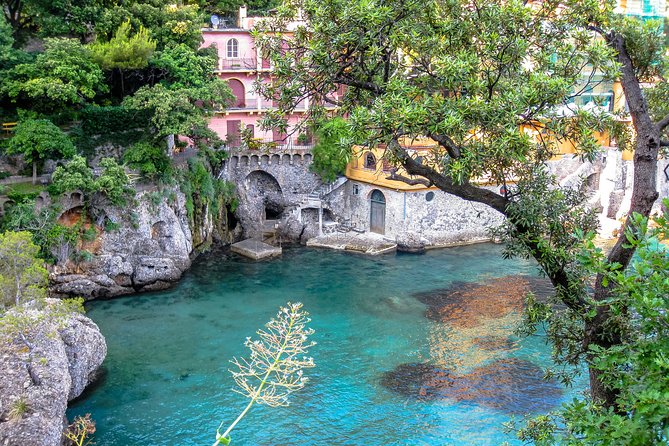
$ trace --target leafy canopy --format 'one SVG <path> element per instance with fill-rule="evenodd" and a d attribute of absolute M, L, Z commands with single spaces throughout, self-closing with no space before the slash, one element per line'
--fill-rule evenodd
<path fill-rule="evenodd" d="M 80 104 L 95 97 L 98 92 L 107 92 L 101 68 L 93 61 L 91 53 L 88 48 L 82 45 L 77 40 L 62 38 L 53 38 L 45 40 L 45 51 L 37 56 L 34 63 L 24 63 L 16 66 L 5 73 L 5 78 L 2 83 L 2 93 L 8 96 L 13 102 L 24 101 L 34 104 L 38 108 L 52 111 L 61 108 Z"/>
<path fill-rule="evenodd" d="M 39 257 L 40 248 L 33 243 L 32 236 L 29 232 L 24 231 L 18 232 L 8 231 L 0 234 L 0 310 L 14 305 L 18 305 L 34 299 L 40 298 L 46 295 L 47 278 L 48 274 L 44 266 L 44 262 Z"/>
<path fill-rule="evenodd" d="M 97 42 L 90 47 L 94 59 L 104 70 L 117 69 L 137 69 L 146 67 L 150 58 L 155 50 L 157 44 L 151 38 L 147 29 L 141 26 L 135 34 L 131 36 L 131 25 L 129 20 L 122 23 L 116 31 L 114 37 L 107 42 Z"/>
<path fill-rule="evenodd" d="M 7 154 L 23 154 L 27 162 L 36 162 L 51 158 L 58 159 L 74 157 L 75 151 L 74 145 L 64 132 L 50 121 L 45 119 L 28 119 L 20 122 L 16 127 L 14 136 L 10 139 L 7 150 Z"/>

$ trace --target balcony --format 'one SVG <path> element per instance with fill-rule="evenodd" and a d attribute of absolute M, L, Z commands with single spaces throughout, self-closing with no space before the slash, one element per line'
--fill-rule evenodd
<path fill-rule="evenodd" d="M 264 99 L 254 98 L 247 98 L 244 102 L 244 106 L 231 106 L 221 112 L 230 111 L 246 111 L 251 112 L 258 111 L 262 111 L 275 108 L 273 101 Z M 307 101 L 304 100 L 299 102 L 296 106 L 294 110 L 297 112 L 303 112 L 307 110 Z"/>
<path fill-rule="evenodd" d="M 218 72 L 255 71 L 257 68 L 257 58 L 240 58 L 226 59 L 220 58 L 218 65 Z"/>

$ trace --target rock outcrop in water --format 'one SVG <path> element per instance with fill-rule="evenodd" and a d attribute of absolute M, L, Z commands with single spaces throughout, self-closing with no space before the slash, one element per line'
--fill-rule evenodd
<path fill-rule="evenodd" d="M 62 434 L 67 422 L 65 415 L 68 401 L 78 397 L 93 379 L 107 352 L 106 343 L 96 324 L 83 315 L 73 314 L 60 323 L 51 321 L 39 324 L 27 337 L 33 348 L 31 352 L 19 339 L 0 339 L 0 441 L 1 446 L 58 446 L 62 444 Z M 39 313 L 33 309 L 36 318 Z M 24 410 L 16 411 L 22 405 Z"/>
<path fill-rule="evenodd" d="M 178 280 L 191 263 L 190 256 L 194 249 L 193 236 L 188 223 L 184 194 L 175 191 L 171 201 L 163 197 L 156 203 L 151 203 L 148 194 L 138 195 L 139 205 L 130 210 L 108 206 L 94 210 L 98 221 L 110 221 L 118 225 L 117 229 L 105 230 L 94 222 L 89 224 L 96 226 L 96 239 L 84 246 L 92 255 L 92 260 L 75 265 L 71 262 L 54 267 L 50 276 L 50 292 L 54 297 L 81 296 L 86 299 L 105 298 L 138 292 L 165 289 Z M 213 226 L 204 226 L 197 231 L 210 233 Z M 61 220 L 68 215 L 64 214 Z"/>

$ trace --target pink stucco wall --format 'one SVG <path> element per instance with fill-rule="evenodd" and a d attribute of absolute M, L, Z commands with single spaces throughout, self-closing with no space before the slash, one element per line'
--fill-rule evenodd
<path fill-rule="evenodd" d="M 216 46 L 218 50 L 219 60 L 217 73 L 221 79 L 232 81 L 236 85 L 231 85 L 238 98 L 233 105 L 224 112 L 217 115 L 210 120 L 210 127 L 225 141 L 228 137 L 229 121 L 238 121 L 245 127 L 253 124 L 255 137 L 268 141 L 276 140 L 277 134 L 271 130 L 262 130 L 260 125 L 257 121 L 261 118 L 264 111 L 272 107 L 272 102 L 262 98 L 254 90 L 255 81 L 269 82 L 270 73 L 267 62 L 263 63 L 256 50 L 249 29 L 224 29 L 222 30 L 203 30 L 203 47 Z M 228 50 L 228 44 L 232 38 L 237 40 L 237 57 L 229 57 Z M 290 116 L 288 122 L 289 128 L 293 128 L 298 122 L 303 113 L 299 112 Z M 297 134 L 291 136 L 296 144 Z M 306 104 L 302 104 L 302 110 Z"/>

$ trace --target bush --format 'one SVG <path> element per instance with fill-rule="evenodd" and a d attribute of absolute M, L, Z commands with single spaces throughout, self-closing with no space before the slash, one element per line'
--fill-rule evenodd
<path fill-rule="evenodd" d="M 124 153 L 124 160 L 132 169 L 138 169 L 143 176 L 153 179 L 158 178 L 167 181 L 172 175 L 172 168 L 170 159 L 162 148 L 145 141 L 133 145 Z"/>

